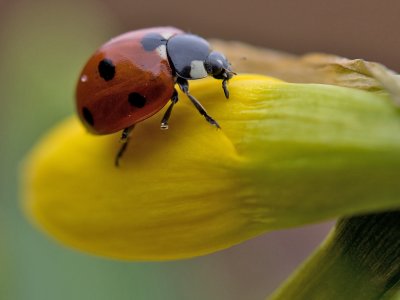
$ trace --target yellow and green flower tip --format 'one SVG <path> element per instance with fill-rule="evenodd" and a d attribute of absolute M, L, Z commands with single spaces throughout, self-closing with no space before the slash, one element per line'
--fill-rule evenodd
<path fill-rule="evenodd" d="M 400 205 L 398 180 L 400 173 L 400 115 L 389 96 L 383 92 L 374 93 L 348 88 L 317 84 L 294 84 L 259 75 L 237 75 L 229 83 L 231 99 L 225 99 L 219 82 L 211 79 L 191 83 L 191 91 L 223 128 L 219 130 L 207 124 L 182 94 L 172 114 L 169 131 L 159 130 L 163 111 L 137 125 L 119 168 L 114 166 L 114 157 L 119 147 L 119 135 L 95 136 L 87 132 L 74 116 L 55 128 L 39 142 L 26 161 L 24 172 L 24 205 L 31 218 L 42 228 L 64 244 L 96 255 L 129 260 L 164 260 L 186 258 L 205 254 L 226 248 L 267 231 L 312 223 L 340 216 L 394 208 Z"/>

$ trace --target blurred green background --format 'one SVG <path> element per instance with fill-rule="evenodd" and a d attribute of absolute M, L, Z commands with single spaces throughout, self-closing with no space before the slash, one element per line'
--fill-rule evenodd
<path fill-rule="evenodd" d="M 20 190 L 18 179 L 22 160 L 37 140 L 51 127 L 74 111 L 74 86 L 81 68 L 94 50 L 114 35 L 138 28 L 160 25 L 173 25 L 205 36 L 240 40 L 293 52 L 324 51 L 351 57 L 359 57 L 382 62 L 394 69 L 400 70 L 400 60 L 397 54 L 400 38 L 386 33 L 398 28 L 399 23 L 398 13 L 400 5 L 397 1 L 386 1 L 382 8 L 377 1 L 348 1 L 342 5 L 322 3 L 316 0 L 301 1 L 254 1 L 248 8 L 248 2 L 222 1 L 218 2 L 206 0 L 199 2 L 179 1 L 85 0 L 81 1 L 21 0 L 1 0 L 0 5 L 0 163 L 0 299 L 14 300 L 81 299 L 222 299 L 262 299 L 280 284 L 323 238 L 331 225 L 330 223 L 268 234 L 215 254 L 183 261 L 148 263 L 121 262 L 90 256 L 62 246 L 33 227 L 20 209 Z"/>

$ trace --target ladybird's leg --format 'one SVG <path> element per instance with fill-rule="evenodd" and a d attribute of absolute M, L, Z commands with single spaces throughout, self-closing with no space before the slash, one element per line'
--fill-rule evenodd
<path fill-rule="evenodd" d="M 187 80 L 182 78 L 178 77 L 177 82 L 181 90 L 186 94 L 193 104 L 196 107 L 200 114 L 204 116 L 207 121 L 208 122 L 218 128 L 220 128 L 219 124 L 210 116 L 208 114 L 205 109 L 198 100 L 189 93 L 189 84 Z"/>
<path fill-rule="evenodd" d="M 132 126 L 125 128 L 122 133 L 120 140 L 121 144 L 122 144 L 115 158 L 115 166 L 119 167 L 119 161 L 126 149 L 130 138 L 130 135 L 135 126 L 136 125 L 132 125 Z"/>
<path fill-rule="evenodd" d="M 178 102 L 178 94 L 176 89 L 174 89 L 174 92 L 171 98 L 171 103 L 165 113 L 162 119 L 160 128 L 163 130 L 169 129 L 168 128 L 168 123 L 172 110 L 173 106 Z"/>
<path fill-rule="evenodd" d="M 222 84 L 222 88 L 223 88 L 226 99 L 229 99 L 229 91 L 227 87 L 227 84 L 229 79 L 228 78 L 224 78 L 226 79 L 223 79 Z"/>

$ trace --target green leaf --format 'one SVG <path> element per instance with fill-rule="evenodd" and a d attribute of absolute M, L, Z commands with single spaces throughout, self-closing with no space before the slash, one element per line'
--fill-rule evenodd
<path fill-rule="evenodd" d="M 288 299 L 305 300 L 322 300 L 326 299 L 357 300 L 394 299 L 400 290 L 400 211 L 390 212 L 349 218 L 339 221 L 335 229 L 321 246 L 302 267 L 298 269 L 292 277 L 269 299 L 273 300 L 284 300 Z"/>

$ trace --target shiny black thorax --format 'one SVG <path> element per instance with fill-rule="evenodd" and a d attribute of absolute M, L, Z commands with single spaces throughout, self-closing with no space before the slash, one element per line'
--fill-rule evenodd
<path fill-rule="evenodd" d="M 204 39 L 198 36 L 190 34 L 182 34 L 180 35 L 176 35 L 170 38 L 167 43 L 167 53 L 169 61 L 173 68 L 177 76 L 187 79 L 198 79 L 206 77 L 208 75 L 204 67 L 204 63 L 211 51 L 209 43 Z M 204 73 L 199 70 L 197 72 L 193 72 L 193 68 L 201 68 L 202 65 Z M 197 76 L 193 75 L 193 73 L 201 74 Z"/>
<path fill-rule="evenodd" d="M 152 51 L 161 46 L 165 46 L 168 60 L 174 74 L 178 77 L 186 79 L 198 79 L 206 77 L 208 75 L 204 67 L 204 63 L 211 51 L 209 43 L 204 39 L 198 36 L 190 34 L 181 34 L 175 35 L 167 39 L 157 33 L 150 33 L 143 38 L 141 42 L 145 51 Z"/>

